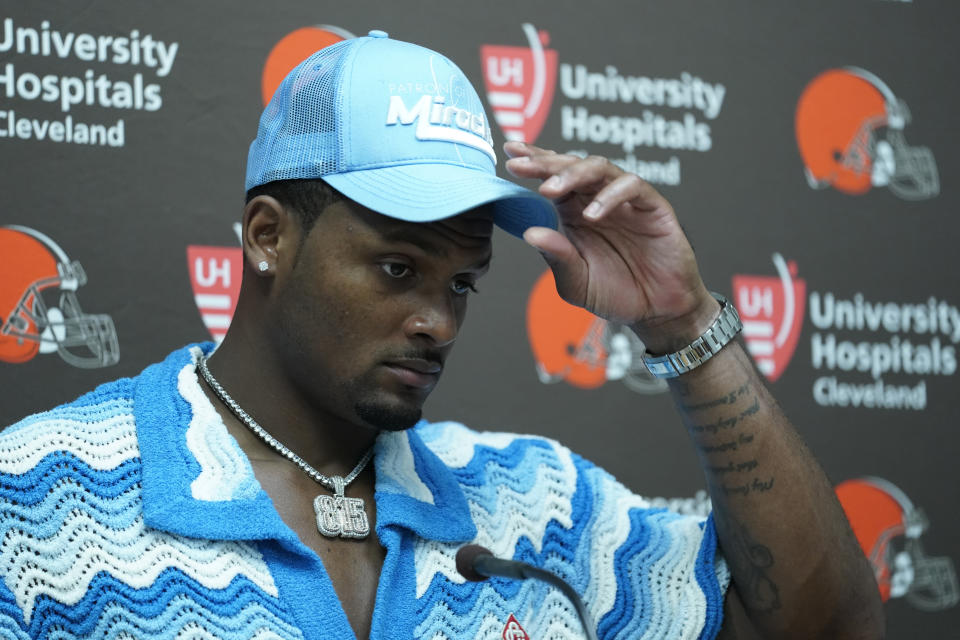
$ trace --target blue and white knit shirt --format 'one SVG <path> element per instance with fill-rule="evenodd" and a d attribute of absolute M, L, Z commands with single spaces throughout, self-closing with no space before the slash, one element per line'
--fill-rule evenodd
<path fill-rule="evenodd" d="M 248 461 L 200 389 L 195 372 L 196 359 L 209 345 L 180 349 L 136 377 L 107 384 L 69 404 L 25 419 L 0 433 L 0 638 L 349 639 L 355 637 L 319 558 L 286 526 L 257 482 Z M 455 569 L 455 554 L 464 544 L 479 543 L 499 556 L 521 560 L 556 572 L 582 594 L 597 624 L 600 639 L 713 638 L 719 629 L 728 572 L 717 554 L 713 522 L 650 508 L 606 473 L 553 441 L 539 437 L 474 432 L 457 423 L 422 423 L 407 432 L 381 434 L 376 443 L 376 532 L 387 551 L 374 610 L 371 639 L 501 640 L 511 615 L 532 640 L 558 640 L 584 637 L 574 609 L 557 590 L 537 581 L 466 582 Z"/>

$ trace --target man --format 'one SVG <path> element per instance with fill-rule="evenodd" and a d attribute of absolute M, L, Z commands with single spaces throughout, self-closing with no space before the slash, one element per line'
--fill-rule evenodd
<path fill-rule="evenodd" d="M 671 206 L 646 183 L 599 158 L 578 159 L 513 142 L 505 145 L 511 174 L 542 181 L 538 195 L 495 177 L 490 136 L 479 98 L 457 67 L 437 53 L 373 33 L 314 53 L 287 77 L 265 111 L 249 156 L 243 226 L 244 280 L 229 335 L 211 356 L 211 344 L 179 350 L 133 379 L 113 382 L 61 408 L 23 420 L 0 438 L 0 528 L 0 625 L 5 637 L 454 638 L 583 638 L 574 609 L 560 593 L 541 582 L 467 582 L 454 566 L 457 550 L 472 542 L 559 573 L 581 592 L 601 638 L 785 637 L 876 638 L 883 634 L 877 587 L 826 478 L 763 386 L 734 337 L 739 323 L 731 306 L 708 292 Z M 437 382 L 464 318 L 468 294 L 489 266 L 494 222 L 542 252 L 565 299 L 634 329 L 652 354 L 650 367 L 669 379 L 678 409 L 701 458 L 715 511 L 706 522 L 653 509 L 593 466 L 548 439 L 473 432 L 455 423 L 419 423 L 421 406 Z"/>

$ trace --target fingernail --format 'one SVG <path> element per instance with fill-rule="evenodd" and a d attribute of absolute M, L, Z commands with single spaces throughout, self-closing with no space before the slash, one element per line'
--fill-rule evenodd
<path fill-rule="evenodd" d="M 562 181 L 558 176 L 553 176 L 545 181 L 543 186 L 544 186 L 550 189 L 557 189 L 561 187 Z"/>
<path fill-rule="evenodd" d="M 594 219 L 598 218 L 600 214 L 600 210 L 601 206 L 597 201 L 593 201 L 583 210 L 583 217 L 590 219 Z"/>

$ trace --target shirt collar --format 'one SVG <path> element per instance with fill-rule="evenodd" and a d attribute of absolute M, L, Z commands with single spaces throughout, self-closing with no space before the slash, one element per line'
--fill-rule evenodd
<path fill-rule="evenodd" d="M 178 349 L 163 361 L 147 368 L 137 379 L 134 394 L 134 410 L 142 467 L 142 492 L 145 524 L 154 528 L 192 537 L 226 540 L 255 540 L 276 539 L 296 544 L 299 539 L 281 520 L 270 500 L 255 479 L 250 463 L 231 436 L 199 385 L 196 374 L 196 359 L 214 350 L 211 342 Z M 477 534 L 465 497 L 452 471 L 426 446 L 417 431 L 425 422 L 412 429 L 399 432 L 383 432 L 376 441 L 374 462 L 376 473 L 377 531 L 392 526 L 407 528 L 422 538 L 451 542 L 466 542 Z"/>
<path fill-rule="evenodd" d="M 377 440 L 375 461 L 377 473 L 376 496 L 378 506 L 377 530 L 394 524 L 410 529 L 421 538 L 446 542 L 468 542 L 476 536 L 476 527 L 472 520 L 466 498 L 454 474 L 424 442 L 418 433 L 419 429 L 427 426 L 427 422 L 420 422 L 415 428 L 400 432 L 383 432 Z"/>

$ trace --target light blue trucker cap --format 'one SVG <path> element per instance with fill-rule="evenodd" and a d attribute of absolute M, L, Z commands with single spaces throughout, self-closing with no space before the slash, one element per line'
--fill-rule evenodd
<path fill-rule="evenodd" d="M 286 76 L 261 116 L 257 136 L 250 146 L 245 186 L 247 190 L 275 180 L 321 178 L 345 196 L 383 215 L 414 222 L 437 221 L 490 202 L 496 224 L 517 237 L 530 226 L 558 227 L 553 203 L 535 192 L 496 176 L 496 158 L 490 128 L 481 100 L 461 70 L 445 56 L 420 46 L 391 39 L 383 31 L 371 31 L 368 36 L 341 41 L 314 53 Z"/>

